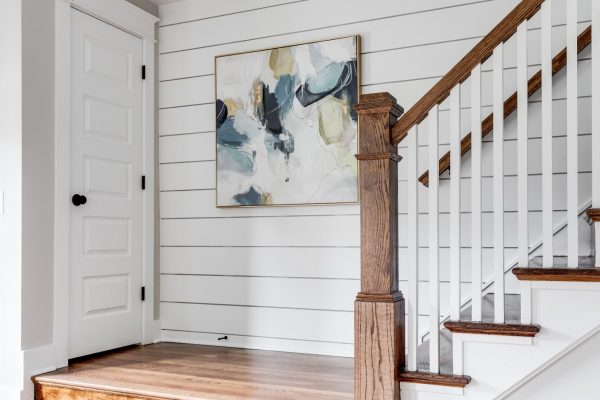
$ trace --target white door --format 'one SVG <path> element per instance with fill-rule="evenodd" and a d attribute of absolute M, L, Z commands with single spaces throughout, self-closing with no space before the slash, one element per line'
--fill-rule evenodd
<path fill-rule="evenodd" d="M 70 357 L 77 357 L 141 342 L 142 200 L 141 176 L 142 172 L 142 40 L 82 12 L 72 9 L 71 76 L 71 163 L 70 268 Z"/>

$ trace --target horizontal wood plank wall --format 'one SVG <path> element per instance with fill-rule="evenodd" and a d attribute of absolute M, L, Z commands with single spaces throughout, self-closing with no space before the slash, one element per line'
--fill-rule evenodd
<path fill-rule="evenodd" d="M 359 208 L 353 205 L 304 207 L 232 209 L 215 209 L 214 56 L 353 34 L 362 35 L 363 93 L 390 91 L 407 110 L 515 5 L 519 0 L 380 0 L 377 7 L 359 0 L 256 0 L 251 3 L 241 0 L 204 3 L 188 0 L 161 6 L 159 119 L 161 244 L 161 317 L 165 340 L 352 356 L 353 302 L 359 287 Z M 532 241 L 541 238 L 541 149 L 540 96 L 530 98 L 530 204 Z M 508 118 L 505 125 L 506 261 L 516 258 L 516 170 L 516 118 Z M 483 260 L 483 278 L 489 280 L 492 275 L 492 167 L 491 136 L 483 140 Z M 420 232 L 420 324 L 425 327 L 427 319 L 427 189 L 419 186 Z M 442 305 L 449 299 L 449 202 L 440 201 L 440 286 Z M 566 79 L 560 73 L 555 82 L 554 130 L 556 152 L 560 152 L 566 140 Z M 588 199 L 591 179 L 590 125 L 584 117 L 580 122 L 580 199 Z M 558 154 L 554 172 L 556 221 L 563 219 L 566 206 L 566 163 Z M 580 107 L 583 115 L 590 115 L 590 50 L 580 53 Z M 470 231 L 462 232 L 463 297 L 470 294 Z M 462 173 L 463 181 L 462 227 L 470 226 L 469 201 L 470 159 L 465 157 Z M 530 21 L 530 75 L 539 68 L 539 19 Z M 506 97 L 512 92 L 510 85 L 516 85 L 514 45 L 510 40 L 505 47 Z M 449 106 L 444 102 L 440 108 L 440 155 L 449 148 Z M 484 63 L 482 78 L 484 114 L 491 111 L 492 97 L 491 63 Z M 399 163 L 399 227 L 406 225 L 406 169 Z M 554 52 L 564 47 L 564 17 L 558 5 L 553 20 Z M 400 288 L 405 291 L 408 266 L 401 262 L 407 257 L 407 236 L 399 230 Z M 468 121 L 470 101 L 468 87 L 462 88 L 462 121 Z M 448 174 L 441 176 L 440 198 L 449 198 Z M 420 161 L 426 161 L 427 136 L 419 137 Z M 589 16 L 582 15 L 581 31 Z M 399 154 L 407 151 L 401 142 Z M 216 340 L 227 334 L 228 341 Z"/>

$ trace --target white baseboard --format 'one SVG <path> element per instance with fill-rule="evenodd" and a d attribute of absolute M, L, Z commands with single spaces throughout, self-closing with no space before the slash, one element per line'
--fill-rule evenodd
<path fill-rule="evenodd" d="M 146 324 L 146 331 L 144 332 L 144 336 L 142 340 L 142 344 L 145 345 L 159 342 L 162 340 L 161 321 L 159 320 L 154 320 Z"/>
<path fill-rule="evenodd" d="M 21 400 L 21 392 L 20 388 L 4 387 L 0 387 L 0 398 L 4 400 Z"/>
<path fill-rule="evenodd" d="M 57 368 L 55 361 L 55 348 L 51 345 L 40 347 L 23 351 L 24 357 L 23 388 L 19 398 L 21 400 L 34 400 L 34 389 L 31 377 L 48 372 L 56 370 Z M 0 398 L 5 399 L 1 395 Z"/>
<path fill-rule="evenodd" d="M 285 339 L 255 337 L 231 335 L 227 335 L 228 340 L 217 340 L 222 335 L 206 333 L 188 332 L 162 330 L 162 342 L 171 342 L 193 344 L 216 346 L 253 349 L 260 350 L 276 351 L 346 357 L 353 357 L 354 353 L 354 344 L 309 341 Z"/>

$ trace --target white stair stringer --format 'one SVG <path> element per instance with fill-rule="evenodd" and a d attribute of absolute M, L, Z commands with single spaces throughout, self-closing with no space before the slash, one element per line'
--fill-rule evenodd
<path fill-rule="evenodd" d="M 472 377 L 471 383 L 464 389 L 448 388 L 406 383 L 401 384 L 403 400 L 483 400 L 502 399 L 573 349 L 582 341 L 600 328 L 600 312 L 597 307 L 600 302 L 600 283 L 580 282 L 557 282 L 535 281 L 531 283 L 531 311 L 532 323 L 542 326 L 540 332 L 534 339 L 483 335 L 461 334 L 453 334 L 455 353 L 454 362 L 462 363 L 463 374 Z M 561 386 L 569 382 L 560 382 Z"/>

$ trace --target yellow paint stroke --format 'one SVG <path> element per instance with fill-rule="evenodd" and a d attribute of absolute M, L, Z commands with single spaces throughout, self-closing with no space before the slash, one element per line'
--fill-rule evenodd
<path fill-rule="evenodd" d="M 292 54 L 289 48 L 272 49 L 269 58 L 269 66 L 273 73 L 275 79 L 279 79 L 283 75 L 288 75 L 292 73 L 294 69 L 295 62 Z"/>

